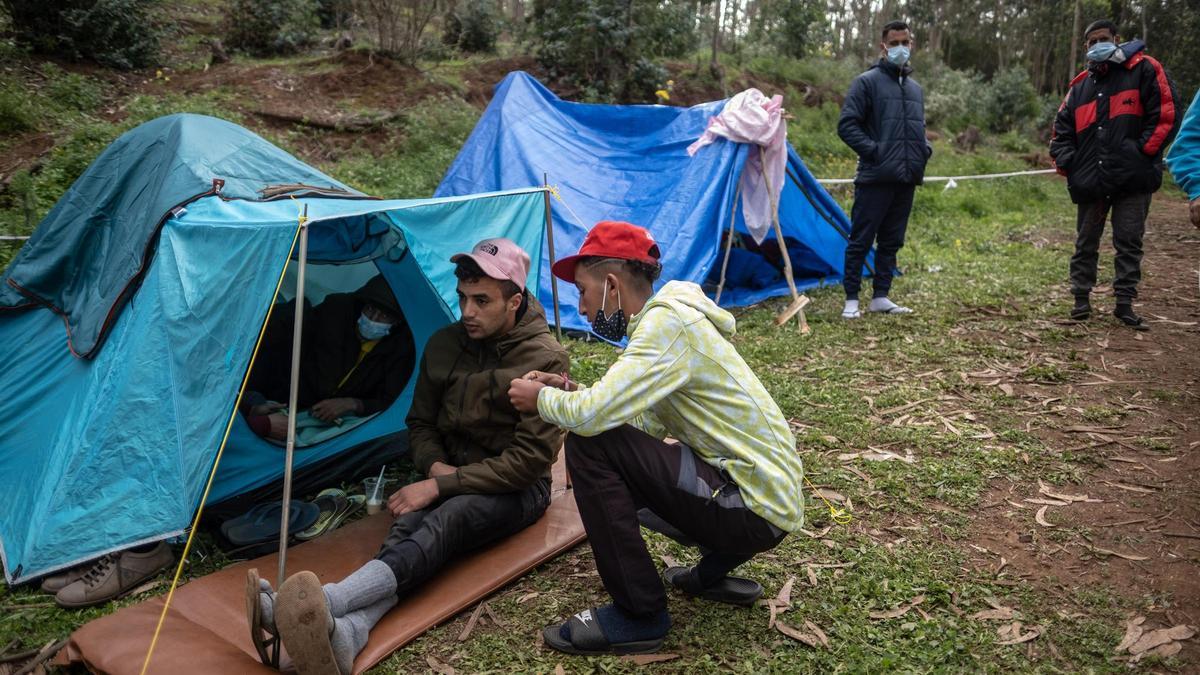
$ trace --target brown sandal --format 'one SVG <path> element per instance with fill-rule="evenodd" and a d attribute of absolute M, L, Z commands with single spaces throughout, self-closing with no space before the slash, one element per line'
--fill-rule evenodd
<path fill-rule="evenodd" d="M 260 598 L 260 579 L 257 568 L 253 568 L 247 571 L 246 592 L 245 596 L 248 621 L 252 642 L 263 664 L 273 667 L 278 667 L 278 637 L 270 633 L 262 624 L 262 616 Z"/>
<path fill-rule="evenodd" d="M 295 668 L 300 675 L 340 675 L 331 641 L 332 628 L 329 609 L 321 583 L 313 572 L 305 571 L 296 574 L 286 580 L 278 590 L 274 607 L 276 625 L 281 642 L 288 653 Z"/>

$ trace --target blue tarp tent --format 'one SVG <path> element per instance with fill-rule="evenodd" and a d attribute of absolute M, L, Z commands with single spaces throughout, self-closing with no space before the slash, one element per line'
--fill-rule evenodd
<path fill-rule="evenodd" d="M 202 116 L 176 114 L 131 130 L 93 163 L 46 219 L 6 274 L 20 288 L 21 270 L 58 270 L 60 285 L 47 284 L 37 304 L 19 303 L 0 313 L 0 470 L 0 546 L 6 578 L 12 584 L 122 548 L 179 534 L 189 526 L 227 429 L 229 436 L 209 501 L 214 502 L 276 481 L 283 471 L 284 449 L 252 434 L 233 408 L 255 345 L 294 250 L 300 210 L 308 208 L 310 281 L 332 285 L 343 269 L 355 285 L 381 272 L 401 302 L 419 352 L 430 334 L 458 315 L 451 256 L 487 236 L 508 236 L 541 260 L 544 235 L 544 193 L 538 188 L 441 199 L 383 201 L 359 196 L 237 125 Z M 296 452 L 297 468 L 317 463 L 364 442 L 402 430 L 415 378 L 390 407 L 347 433 Z M 146 222 L 126 222 L 117 233 L 115 213 L 98 214 L 118 203 L 147 217 Z M 88 359 L 68 348 L 68 329 L 97 341 Z M 97 254 L 145 264 L 141 272 L 95 260 Z M 264 200 L 258 192 L 276 183 L 287 183 L 280 198 Z M 62 306 L 46 300 L 63 285 L 73 285 Z M 107 302 L 125 287 L 126 302 L 94 307 L 89 302 Z M 226 180 L 221 194 L 210 192 L 213 178 Z M 535 263 L 530 283 L 542 272 Z"/>
<path fill-rule="evenodd" d="M 436 191 L 436 196 L 461 195 L 542 183 L 545 174 L 563 197 L 552 204 L 556 253 L 563 256 L 577 251 L 589 226 L 600 220 L 626 220 L 649 228 L 664 253 L 663 281 L 675 279 L 704 283 L 714 265 L 720 265 L 722 233 L 728 230 L 733 218 L 738 232 L 747 233 L 735 195 L 750 146 L 719 140 L 690 158 L 685 149 L 704 132 L 708 119 L 721 111 L 723 100 L 687 108 L 647 105 L 600 105 L 563 101 L 526 73 L 513 72 L 496 87 L 494 98 Z M 779 209 L 784 236 L 799 243 L 791 250 L 797 285 L 801 290 L 840 281 L 849 222 L 837 203 L 815 180 L 793 149 L 789 147 L 788 174 Z M 720 300 L 724 306 L 743 306 L 789 292 L 782 278 L 766 287 L 727 287 Z M 560 286 L 563 327 L 584 329 L 587 322 L 577 314 L 577 290 Z M 549 266 L 544 266 L 539 295 L 547 304 L 551 297 Z"/>

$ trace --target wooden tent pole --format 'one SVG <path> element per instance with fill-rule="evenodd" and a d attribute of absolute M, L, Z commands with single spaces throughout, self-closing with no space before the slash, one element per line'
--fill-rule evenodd
<path fill-rule="evenodd" d="M 794 281 L 793 270 L 779 218 L 779 211 L 778 202 L 772 195 L 770 180 L 765 171 L 765 152 L 762 146 L 758 146 L 760 157 L 760 173 L 766 185 L 771 204 L 771 214 L 773 227 L 781 252 L 785 276 L 793 301 L 776 319 L 776 325 L 780 326 L 793 316 L 797 316 L 801 333 L 806 334 L 810 332 L 803 309 L 809 302 L 808 298 L 799 294 Z"/>
<path fill-rule="evenodd" d="M 741 183 L 739 180 L 730 212 L 730 227 L 721 268 L 719 283 L 715 296 L 714 302 L 719 305 L 726 279 L 727 266 L 732 247 L 733 238 L 735 233 L 736 213 L 737 206 L 741 193 Z"/>
<path fill-rule="evenodd" d="M 544 180 L 543 184 L 545 213 L 545 223 L 548 248 L 548 255 L 551 268 L 550 275 L 552 293 L 553 311 L 558 342 L 562 343 L 562 332 L 557 280 L 552 270 L 556 260 L 553 233 L 553 225 L 550 196 L 551 189 L 548 183 L 548 175 L 544 173 Z"/>
<path fill-rule="evenodd" d="M 302 342 L 303 316 L 308 244 L 308 208 L 306 204 L 299 223 L 300 230 L 296 294 L 295 322 L 293 331 L 292 356 L 289 391 L 287 434 L 278 563 L 277 589 L 285 582 L 287 548 L 295 441 L 300 361 Z"/>

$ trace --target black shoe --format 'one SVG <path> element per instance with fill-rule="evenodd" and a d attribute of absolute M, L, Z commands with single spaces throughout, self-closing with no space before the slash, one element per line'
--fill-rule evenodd
<path fill-rule="evenodd" d="M 1070 313 L 1070 319 L 1076 321 L 1084 321 L 1090 318 L 1091 310 L 1089 296 L 1076 296 L 1074 306 Z"/>
<path fill-rule="evenodd" d="M 763 586 L 752 580 L 728 575 L 709 587 L 701 587 L 695 577 L 694 568 L 688 567 L 669 567 L 664 572 L 664 579 L 674 587 L 688 595 L 712 601 L 742 606 L 752 606 L 763 593 Z"/>
<path fill-rule="evenodd" d="M 1119 303 L 1112 314 L 1117 318 L 1125 325 L 1140 331 L 1149 331 L 1150 327 L 1146 324 L 1142 318 L 1134 312 L 1131 304 Z"/>

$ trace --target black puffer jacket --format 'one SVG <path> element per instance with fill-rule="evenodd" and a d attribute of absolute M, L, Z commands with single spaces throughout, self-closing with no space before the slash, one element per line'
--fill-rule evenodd
<path fill-rule="evenodd" d="M 1175 87 L 1160 63 L 1144 53 L 1144 43 L 1136 40 L 1120 46 L 1125 57 L 1123 62 L 1092 64 L 1074 79 L 1056 117 L 1049 151 L 1060 174 L 1067 175 L 1069 195 L 1074 203 L 1091 203 L 1111 196 L 1154 192 L 1161 186 L 1163 169 L 1162 156 L 1178 130 L 1182 116 Z"/>
<path fill-rule="evenodd" d="M 926 164 L 932 153 L 932 147 L 925 138 L 925 120 L 922 88 L 910 76 L 912 69 L 906 64 L 902 69 L 881 58 L 872 68 L 858 76 L 852 83 L 841 112 L 838 127 L 839 137 L 859 155 L 856 183 L 887 183 L 922 184 Z"/>

